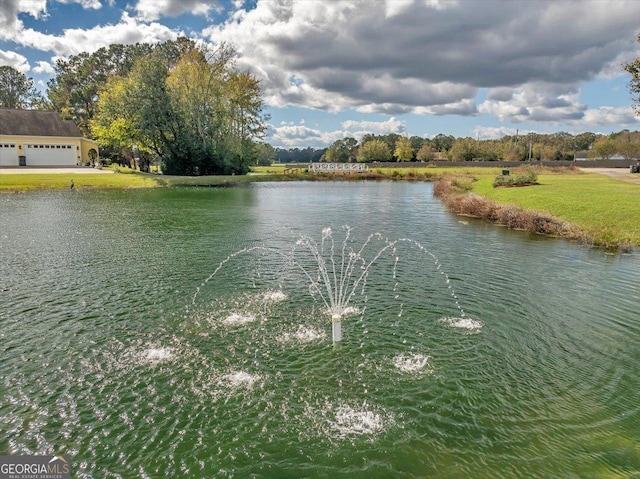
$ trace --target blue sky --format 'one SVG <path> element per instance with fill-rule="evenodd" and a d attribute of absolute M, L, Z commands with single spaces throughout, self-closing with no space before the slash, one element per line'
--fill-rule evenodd
<path fill-rule="evenodd" d="M 184 36 L 213 44 L 224 41 L 234 44 L 239 54 L 238 67 L 252 72 L 262 81 L 270 129 L 266 141 L 281 147 L 323 147 L 344 136 L 395 133 L 433 137 L 439 133 L 485 139 L 532 131 L 547 133 L 558 131 L 610 133 L 624 129 L 638 130 L 638 119 L 633 113 L 623 63 L 640 56 L 639 32 L 640 2 L 636 0 L 495 1 L 491 0 L 11 0 L 1 0 L 0 5 L 0 65 L 11 65 L 33 78 L 44 91 L 56 59 L 114 43 L 159 42 Z"/>

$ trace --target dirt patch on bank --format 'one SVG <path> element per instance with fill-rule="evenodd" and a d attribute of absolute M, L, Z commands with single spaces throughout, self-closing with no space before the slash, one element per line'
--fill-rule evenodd
<path fill-rule="evenodd" d="M 640 184 L 640 174 L 636 174 L 630 173 L 630 168 L 578 168 L 582 171 L 588 173 L 596 173 L 601 174 L 620 180 L 633 183 Z"/>

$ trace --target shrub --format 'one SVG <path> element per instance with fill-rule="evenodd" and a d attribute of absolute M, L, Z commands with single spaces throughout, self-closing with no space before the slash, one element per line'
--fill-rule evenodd
<path fill-rule="evenodd" d="M 537 182 L 538 176 L 536 172 L 532 170 L 528 170 L 524 172 L 513 176 L 507 175 L 500 175 L 495 177 L 493 184 L 494 187 L 506 187 L 525 186 L 538 184 Z"/>

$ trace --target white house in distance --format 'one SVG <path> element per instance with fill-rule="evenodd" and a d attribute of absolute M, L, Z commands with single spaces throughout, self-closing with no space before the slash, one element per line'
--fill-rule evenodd
<path fill-rule="evenodd" d="M 67 167 L 87 164 L 98 159 L 98 145 L 94 141 L 84 138 L 73 121 L 62 120 L 57 112 L 0 108 L 0 167 Z"/>

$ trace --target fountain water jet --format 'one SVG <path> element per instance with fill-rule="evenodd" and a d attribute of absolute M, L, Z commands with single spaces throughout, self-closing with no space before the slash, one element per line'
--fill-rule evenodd
<path fill-rule="evenodd" d="M 300 236 L 291 251 L 287 253 L 263 246 L 256 246 L 243 249 L 233 253 L 220 263 L 213 273 L 197 288 L 192 300 L 193 305 L 201 289 L 230 261 L 239 255 L 260 251 L 276 254 L 284 258 L 286 262 L 301 271 L 309 282 L 308 287 L 310 295 L 321 299 L 332 322 L 332 332 L 333 344 L 342 342 L 342 321 L 343 317 L 360 311 L 349 304 L 360 289 L 363 294 L 371 267 L 375 264 L 386 254 L 394 254 L 393 279 L 397 279 L 397 269 L 400 258 L 397 254 L 397 247 L 401 244 L 409 244 L 430 257 L 433 261 L 437 272 L 443 276 L 447 287 L 462 318 L 466 316 L 453 289 L 449 278 L 436 256 L 417 241 L 406 238 L 390 240 L 379 233 L 370 234 L 359 249 L 351 248 L 352 239 L 350 226 L 343 226 L 345 234 L 341 244 L 337 249 L 331 228 L 327 227 L 323 229 L 320 245 L 307 235 Z M 310 254 L 313 271 L 300 257 L 300 250 Z"/>

